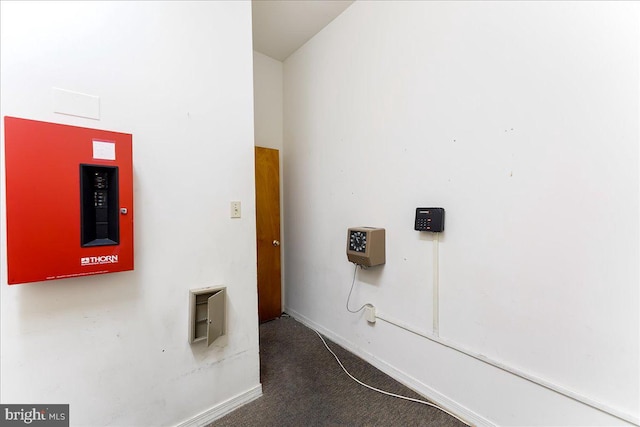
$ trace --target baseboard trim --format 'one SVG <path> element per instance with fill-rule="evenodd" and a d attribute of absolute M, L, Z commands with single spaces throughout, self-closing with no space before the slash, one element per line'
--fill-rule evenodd
<path fill-rule="evenodd" d="M 286 307 L 284 311 L 292 317 L 309 327 L 318 331 L 339 345 L 355 354 L 386 374 L 433 402 L 447 410 L 457 415 L 471 424 L 478 427 L 495 427 L 494 423 L 469 409 L 418 380 L 359 347 L 355 347 L 352 343 L 339 336 L 296 311 Z"/>
<path fill-rule="evenodd" d="M 258 385 L 223 402 L 177 425 L 176 427 L 203 427 L 224 416 L 236 409 L 262 396 L 262 387 L 260 383 Z"/>

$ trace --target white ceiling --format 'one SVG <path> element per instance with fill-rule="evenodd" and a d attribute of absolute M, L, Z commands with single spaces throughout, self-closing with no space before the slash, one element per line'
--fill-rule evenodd
<path fill-rule="evenodd" d="M 353 3 L 353 1 L 331 0 L 252 0 L 253 28 L 253 49 L 280 61 L 284 61 L 287 57 L 304 44 Z"/>

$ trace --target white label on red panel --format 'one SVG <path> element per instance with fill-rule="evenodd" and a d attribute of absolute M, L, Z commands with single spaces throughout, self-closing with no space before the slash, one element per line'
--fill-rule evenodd
<path fill-rule="evenodd" d="M 101 141 L 97 140 L 93 140 L 93 159 L 112 160 L 116 159 L 115 147 L 115 143 L 111 142 Z"/>

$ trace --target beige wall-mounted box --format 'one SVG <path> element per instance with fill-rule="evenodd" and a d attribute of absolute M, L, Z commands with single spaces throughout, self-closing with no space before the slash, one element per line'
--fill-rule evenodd
<path fill-rule="evenodd" d="M 347 230 L 347 242 L 346 253 L 349 261 L 364 267 L 368 267 L 385 264 L 385 229 L 374 227 L 354 227 Z"/>
<path fill-rule="evenodd" d="M 194 289 L 190 290 L 189 301 L 189 342 L 193 343 L 206 340 L 208 347 L 218 338 L 226 334 L 226 287 L 208 287 L 206 288 Z"/>

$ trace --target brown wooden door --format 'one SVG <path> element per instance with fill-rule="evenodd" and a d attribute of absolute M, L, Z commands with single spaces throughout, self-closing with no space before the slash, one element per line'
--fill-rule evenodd
<path fill-rule="evenodd" d="M 257 247 L 257 274 L 259 319 L 261 323 L 281 316 L 281 268 L 280 235 L 280 208 L 279 185 L 279 150 L 255 147 L 256 215 Z"/>

